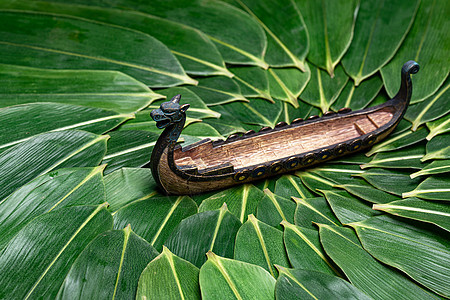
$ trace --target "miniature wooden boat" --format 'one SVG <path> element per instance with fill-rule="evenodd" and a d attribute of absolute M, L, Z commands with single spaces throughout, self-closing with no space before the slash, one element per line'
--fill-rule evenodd
<path fill-rule="evenodd" d="M 383 139 L 392 131 L 402 118 L 410 101 L 412 91 L 411 74 L 418 73 L 419 65 L 413 61 L 406 62 L 401 71 L 401 88 L 395 97 L 383 104 L 354 112 L 346 108 L 340 110 L 336 113 L 328 112 L 321 117 L 315 116 L 306 120 L 296 119 L 289 125 L 283 122 L 279 123 L 272 129 L 264 126 L 259 132 L 249 131 L 242 135 L 230 135 L 227 140 L 213 141 L 206 139 L 182 148 L 176 144 L 185 123 L 188 104 L 179 105 L 180 95 L 175 96 L 171 101 L 162 103 L 160 108 L 152 111 L 151 116 L 156 122 L 158 128 L 165 128 L 153 149 L 150 166 L 155 180 L 165 193 L 177 195 L 194 194 L 225 188 L 242 183 L 246 183 L 275 175 L 293 171 L 364 149 Z"/>

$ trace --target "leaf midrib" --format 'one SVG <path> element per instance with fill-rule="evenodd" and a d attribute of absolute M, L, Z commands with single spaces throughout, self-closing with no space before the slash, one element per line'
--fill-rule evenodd
<path fill-rule="evenodd" d="M 269 67 L 267 63 L 265 63 L 263 59 L 259 59 L 259 58 L 239 48 L 219 39 L 214 37 L 210 35 L 207 35 L 208 38 L 213 41 L 231 49 L 250 59 L 255 62 L 256 65 L 262 67 L 260 68 L 266 69 Z"/>
<path fill-rule="evenodd" d="M 49 271 L 51 267 L 55 264 L 57 260 L 62 254 L 65 250 L 75 238 L 81 231 L 100 211 L 101 210 L 107 206 L 109 206 L 108 205 L 107 201 L 97 207 L 80 226 L 65 244 L 62 248 L 57 254 L 34 284 L 31 288 L 26 295 L 24 299 L 27 300 L 31 295 L 37 287 L 44 277 Z"/>
<path fill-rule="evenodd" d="M 114 289 L 113 293 L 112 300 L 114 300 L 116 295 L 117 289 L 119 282 L 120 277 L 123 265 L 125 253 L 127 248 L 128 241 L 131 233 L 131 229 L 132 228 L 128 227 L 124 229 L 124 241 L 121 256 L 118 271 L 116 278 Z"/>
<path fill-rule="evenodd" d="M 391 138 L 388 140 L 373 147 L 370 151 L 366 153 L 366 156 L 370 156 L 375 153 L 379 152 L 379 150 L 384 148 L 387 147 L 387 149 L 392 149 L 388 147 L 396 141 L 414 133 L 413 131 L 409 130 L 407 130 L 407 131 Z"/>
<path fill-rule="evenodd" d="M 95 144 L 103 141 L 109 139 L 110 135 L 101 135 L 96 138 L 85 144 L 69 154 L 65 157 L 56 162 L 51 166 L 39 174 L 44 174 L 50 171 L 66 161 L 77 154 Z"/>
<path fill-rule="evenodd" d="M 427 35 L 430 25 L 431 21 L 433 18 L 431 17 L 435 6 L 436 0 L 434 0 L 428 16 L 428 20 L 424 31 L 423 30 L 423 35 L 420 42 L 418 48 L 417 46 L 417 50 L 416 55 L 414 60 L 417 61 L 418 61 L 419 57 L 421 51 Z"/>
<path fill-rule="evenodd" d="M 151 147 L 155 145 L 156 144 L 156 140 L 155 142 L 148 143 L 134 147 L 121 151 L 110 154 L 103 157 L 103 161 L 122 155 L 130 153 L 136 151 Z"/>
<path fill-rule="evenodd" d="M 294 95 L 288 88 L 284 83 L 273 70 L 274 69 L 269 69 L 269 72 L 278 84 L 280 86 L 287 97 L 289 102 L 290 103 L 296 108 L 300 107 L 299 106 L 297 98 L 299 96 Z"/>
<path fill-rule="evenodd" d="M 258 221 L 252 214 L 249 218 L 252 225 L 258 238 L 265 259 L 269 270 L 271 275 L 275 278 L 275 275 L 273 271 L 271 260 L 269 255 L 268 252 L 265 241 L 259 226 Z"/>
<path fill-rule="evenodd" d="M 373 209 L 387 210 L 391 209 L 396 210 L 396 209 L 400 210 L 418 212 L 427 214 L 438 215 L 449 217 L 450 217 L 450 213 L 448 213 L 432 210 L 408 206 L 392 205 L 375 205 L 374 204 Z"/>
<path fill-rule="evenodd" d="M 390 162 L 406 160 L 415 159 L 419 159 L 423 157 L 423 155 L 408 155 L 410 156 L 396 157 L 382 159 L 378 159 L 380 160 L 375 159 L 372 161 L 366 164 L 361 165 L 361 166 L 366 165 L 372 165 L 385 162 Z M 363 173 L 364 171 L 360 172 Z"/>
<path fill-rule="evenodd" d="M 248 198 L 250 186 L 248 185 L 244 185 L 243 188 L 242 201 L 241 208 L 240 219 L 239 217 L 241 223 L 245 222 L 244 221 L 246 209 Z"/>
<path fill-rule="evenodd" d="M 159 237 L 163 229 L 164 228 L 171 217 L 175 210 L 184 198 L 183 196 L 179 196 L 167 214 L 163 221 L 159 227 L 152 240 L 150 243 L 153 247 L 156 241 Z"/>
<path fill-rule="evenodd" d="M 234 0 L 237 2 L 258 22 L 261 26 L 280 46 L 286 53 L 292 61 L 296 67 L 300 69 L 302 72 L 306 72 L 305 71 L 304 63 L 295 56 L 279 38 L 268 28 L 266 24 L 253 13 L 253 11 L 240 0 Z M 305 28 L 305 26 L 303 23 L 303 27 Z M 301 18 L 300 21 L 302 21 Z"/>
<path fill-rule="evenodd" d="M 95 119 L 90 120 L 83 122 L 78 123 L 50 130 L 47 132 L 55 132 L 67 130 L 75 129 L 79 127 L 87 125 L 115 119 L 119 119 L 123 118 L 126 119 L 130 119 L 134 117 L 134 114 L 114 114 L 116 115 L 111 115 L 106 117 Z M 0 149 L 3 148 L 9 147 L 28 140 L 42 133 L 37 133 L 26 138 L 18 140 L 5 144 L 0 145 Z"/>
<path fill-rule="evenodd" d="M 306 196 L 300 188 L 298 184 L 296 183 L 291 175 L 288 175 L 288 179 L 299 194 L 302 198 L 307 198 Z"/>
<path fill-rule="evenodd" d="M 294 197 L 294 201 L 295 200 L 297 204 L 301 204 L 313 211 L 324 218 L 324 219 L 328 220 L 328 221 L 336 226 L 340 226 L 337 224 L 332 220 L 325 215 L 310 204 L 303 199 L 297 198 Z"/>
<path fill-rule="evenodd" d="M 189 77 L 173 73 L 167 72 L 150 67 L 124 62 L 119 61 L 102 57 L 93 56 L 72 52 L 61 50 L 23 44 L 8 42 L 4 41 L 0 41 L 0 45 L 1 44 L 17 47 L 27 48 L 35 50 L 60 54 L 65 55 L 78 57 L 92 60 L 110 63 L 114 64 L 133 68 L 155 73 L 175 78 L 181 80 L 186 83 L 190 83 L 195 84 Z"/>
<path fill-rule="evenodd" d="M 358 80 L 355 81 L 355 84 L 358 85 L 361 77 L 362 77 L 362 73 L 371 43 L 372 43 L 373 36 L 376 26 L 380 13 L 382 5 L 383 7 L 384 1 L 384 0 L 379 0 L 379 5 L 377 11 L 376 17 L 373 23 L 369 36 L 368 42 L 366 48 L 364 52 L 363 59 L 361 64 L 360 69 L 357 74 L 356 77 Z"/>
<path fill-rule="evenodd" d="M 222 221 L 227 211 L 227 209 L 225 205 L 219 210 L 219 214 L 213 236 L 210 246 L 208 250 L 212 252 L 215 245 L 215 243 L 218 233 L 219 229 L 222 223 Z"/>
<path fill-rule="evenodd" d="M 289 271 L 285 270 L 284 269 L 283 273 L 292 280 L 306 292 L 311 296 L 311 298 L 315 299 L 316 300 L 320 300 L 310 291 L 294 277 Z"/>
<path fill-rule="evenodd" d="M 431 248 L 440 252 L 445 250 L 441 249 L 440 249 L 434 246 L 420 242 L 420 240 L 416 238 L 417 239 L 412 239 L 396 234 L 373 227 L 360 223 L 349 223 L 351 224 L 346 224 L 350 226 L 351 226 L 357 230 L 356 228 L 364 228 L 369 229 L 383 233 L 389 235 L 405 240 L 414 244 L 418 244 L 423 246 Z M 449 253 L 450 255 L 450 251 L 446 251 Z"/>
<path fill-rule="evenodd" d="M 174 278 L 181 298 L 183 300 L 185 299 L 183 291 L 175 267 L 172 254 L 171 253 L 167 253 L 166 257 L 168 261 Z M 166 251 L 168 252 L 170 251 Z"/>
<path fill-rule="evenodd" d="M 423 117 L 429 110 L 438 99 L 450 88 L 450 84 L 446 84 L 448 85 L 432 99 L 420 113 L 416 118 L 413 123 L 412 128 L 413 131 L 417 129 L 420 125 Z"/>
<path fill-rule="evenodd" d="M 282 218 L 283 220 L 287 221 L 286 217 L 285 217 L 284 213 L 281 208 L 273 193 L 266 193 L 266 194 L 271 201 L 272 203 L 275 207 L 277 211 Z"/>
<path fill-rule="evenodd" d="M 60 204 L 68 197 L 72 194 L 83 185 L 93 178 L 95 176 L 98 174 L 101 174 L 104 169 L 106 166 L 107 165 L 103 165 L 101 166 L 95 167 L 87 176 L 72 189 L 67 193 L 56 203 L 46 212 L 48 212 L 52 211 L 54 209 Z"/>
<path fill-rule="evenodd" d="M 292 224 L 286 223 L 284 223 L 286 227 L 290 229 L 304 241 L 316 254 L 334 270 L 334 269 L 329 263 L 325 257 L 317 247 L 301 232 Z"/>
<path fill-rule="evenodd" d="M 232 280 L 231 279 L 228 273 L 223 266 L 218 257 L 217 258 L 215 254 L 213 254 L 215 258 L 210 261 L 217 266 L 219 270 L 219 271 L 225 279 L 232 291 L 238 300 L 243 300 L 243 299 L 239 293 L 236 286 Z"/>

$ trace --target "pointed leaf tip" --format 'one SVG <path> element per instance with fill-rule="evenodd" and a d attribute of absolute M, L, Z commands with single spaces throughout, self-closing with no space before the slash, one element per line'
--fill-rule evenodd
<path fill-rule="evenodd" d="M 212 260 L 217 259 L 217 255 L 215 255 L 212 251 L 208 251 L 206 254 L 206 255 L 208 259 L 208 260 Z"/>
<path fill-rule="evenodd" d="M 228 209 L 228 207 L 226 203 L 224 202 L 220 209 L 222 211 L 227 211 Z"/>
<path fill-rule="evenodd" d="M 257 218 L 252 214 L 248 215 L 248 220 L 249 220 L 253 223 L 257 222 Z"/>
<path fill-rule="evenodd" d="M 126 234 L 128 234 L 132 231 L 131 226 L 131 224 L 129 224 L 123 229 Z"/>
<path fill-rule="evenodd" d="M 284 220 L 283 219 L 280 223 L 280 225 L 282 225 L 284 227 L 289 227 L 287 226 L 291 225 L 288 221 Z"/>
<path fill-rule="evenodd" d="M 280 265 L 276 264 L 274 264 L 274 266 L 278 271 L 280 273 L 287 273 L 287 269 L 284 267 Z"/>

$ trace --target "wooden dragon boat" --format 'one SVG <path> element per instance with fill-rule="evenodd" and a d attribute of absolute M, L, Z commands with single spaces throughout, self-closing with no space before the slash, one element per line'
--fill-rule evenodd
<path fill-rule="evenodd" d="M 180 95 L 175 96 L 172 100 L 161 104 L 160 108 L 153 110 L 151 115 L 159 129 L 165 128 L 153 149 L 150 165 L 154 179 L 163 191 L 168 194 L 179 195 L 195 194 L 224 188 L 261 179 L 283 173 L 290 172 L 367 148 L 383 139 L 392 132 L 403 116 L 411 99 L 412 89 L 411 74 L 418 73 L 419 65 L 413 61 L 408 61 L 401 69 L 401 87 L 395 97 L 380 105 L 353 112 L 346 107 L 336 112 L 325 112 L 322 117 L 314 116 L 306 120 L 296 119 L 289 125 L 284 122 L 278 123 L 275 128 L 263 127 L 258 133 L 251 130 L 242 135 L 235 134 L 230 136 L 225 140 L 213 141 L 206 139 L 184 147 L 176 144 L 184 126 L 186 118 L 186 112 L 190 104 L 179 105 Z"/>

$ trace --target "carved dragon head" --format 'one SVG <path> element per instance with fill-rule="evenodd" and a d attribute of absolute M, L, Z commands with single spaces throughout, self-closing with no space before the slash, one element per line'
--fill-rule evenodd
<path fill-rule="evenodd" d="M 185 116 L 185 112 L 191 105 L 187 104 L 180 105 L 179 102 L 181 98 L 181 95 L 175 95 L 171 100 L 167 102 L 163 102 L 158 109 L 153 110 L 150 115 L 155 122 L 156 120 L 156 125 L 160 130 L 168 126 L 182 121 Z"/>

